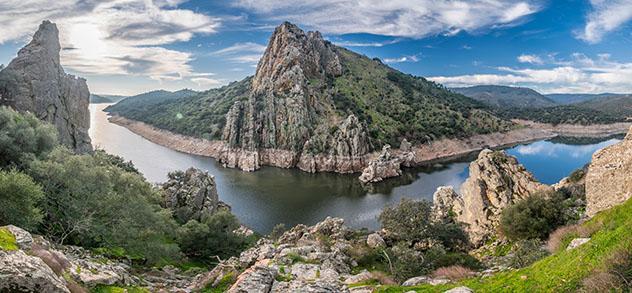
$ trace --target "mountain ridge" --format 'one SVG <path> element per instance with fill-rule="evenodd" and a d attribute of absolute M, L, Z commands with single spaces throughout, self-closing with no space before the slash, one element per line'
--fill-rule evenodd
<path fill-rule="evenodd" d="M 556 102 L 532 89 L 524 87 L 514 87 L 495 85 L 478 85 L 478 86 L 455 88 L 451 88 L 451 90 L 487 104 L 491 106 L 500 107 L 508 107 L 531 108 L 547 107 L 557 105 Z"/>

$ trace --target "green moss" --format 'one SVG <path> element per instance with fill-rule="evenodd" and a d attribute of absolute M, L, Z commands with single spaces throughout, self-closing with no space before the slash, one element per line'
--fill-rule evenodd
<path fill-rule="evenodd" d="M 442 292 L 448 289 L 459 286 L 466 286 L 477 292 L 576 292 L 580 287 L 582 280 L 596 270 L 603 268 L 607 260 L 619 249 L 632 250 L 632 233 L 628 230 L 632 225 L 632 200 L 628 200 L 626 203 L 599 214 L 589 221 L 583 224 L 588 228 L 601 228 L 592 237 L 589 242 L 575 249 L 568 251 L 564 250 L 543 259 L 525 268 L 496 274 L 490 277 L 468 279 L 457 283 L 437 286 L 426 285 L 414 287 L 384 286 L 378 288 L 378 292 L 406 292 L 412 290 L 419 292 Z"/>
<path fill-rule="evenodd" d="M 150 293 L 150 291 L 144 288 L 134 286 L 128 287 L 109 286 L 103 285 L 99 285 L 92 290 L 90 291 L 93 293 Z"/>
<path fill-rule="evenodd" d="M 16 250 L 19 248 L 18 247 L 15 236 L 6 228 L 0 228 L 0 250 L 11 251 Z"/>
<path fill-rule="evenodd" d="M 375 286 L 380 284 L 380 282 L 378 280 L 374 279 L 370 279 L 361 282 L 350 284 L 348 286 L 349 288 L 353 288 L 367 286 Z"/>
<path fill-rule="evenodd" d="M 212 287 L 212 284 L 209 284 L 200 292 L 205 293 L 221 293 L 227 291 L 234 282 L 235 281 L 235 277 L 233 273 L 232 272 L 223 276 L 222 278 L 215 287 Z"/>
<path fill-rule="evenodd" d="M 288 260 L 289 258 L 292 264 L 300 263 L 315 264 L 319 264 L 320 262 L 316 260 L 309 260 L 295 253 L 288 253 L 287 256 Z"/>

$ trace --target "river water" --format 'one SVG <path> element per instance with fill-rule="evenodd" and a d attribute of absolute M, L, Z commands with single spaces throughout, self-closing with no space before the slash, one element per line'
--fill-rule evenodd
<path fill-rule="evenodd" d="M 224 168 L 211 158 L 181 153 L 153 143 L 120 126 L 107 122 L 107 113 L 101 111 L 109 104 L 90 104 L 91 126 L 89 133 L 94 146 L 132 161 L 138 169 L 151 182 L 164 182 L 169 171 L 183 170 L 193 166 L 208 171 L 215 176 L 220 199 L 229 204 L 241 222 L 259 232 L 267 233 L 279 222 L 291 227 L 296 224 L 313 224 L 328 216 L 343 217 L 348 226 L 373 229 L 378 227 L 377 217 L 384 206 L 398 202 L 403 198 L 430 199 L 438 186 L 451 185 L 457 190 L 467 177 L 469 162 L 474 158 L 467 158 L 460 161 L 423 168 L 405 169 L 403 176 L 380 183 L 368 190 L 361 185 L 357 179 L 358 174 L 348 175 L 325 173 L 311 174 L 296 170 L 265 167 L 255 172 L 248 173 L 233 169 Z M 561 140 L 539 141 L 506 149 L 508 153 L 517 157 L 519 161 L 541 181 L 548 184 L 554 183 L 589 162 L 593 152 L 620 140 L 612 138 L 604 140 Z"/>

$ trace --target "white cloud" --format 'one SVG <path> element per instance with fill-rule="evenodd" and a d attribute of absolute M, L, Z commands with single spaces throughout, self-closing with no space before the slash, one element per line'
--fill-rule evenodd
<path fill-rule="evenodd" d="M 236 43 L 228 47 L 211 53 L 211 55 L 216 56 L 225 56 L 229 60 L 236 63 L 257 63 L 260 59 L 266 49 L 265 45 L 249 42 L 244 43 Z"/>
<path fill-rule="evenodd" d="M 416 55 L 412 55 L 408 56 L 404 56 L 397 58 L 385 58 L 384 61 L 386 63 L 394 63 L 413 62 L 418 62 L 419 60 L 418 56 Z"/>
<path fill-rule="evenodd" d="M 583 54 L 573 54 L 570 60 L 553 62 L 550 68 L 515 68 L 503 67 L 495 68 L 501 73 L 493 74 L 478 74 L 454 76 L 437 76 L 428 78 L 451 87 L 457 87 L 490 84 L 530 87 L 544 93 L 592 93 L 611 92 L 628 93 L 632 92 L 632 63 L 623 63 L 610 60 L 608 54 L 600 54 L 595 58 L 590 58 Z"/>
<path fill-rule="evenodd" d="M 453 1 L 437 0 L 392 0 L 388 1 L 376 0 L 270 0 L 266 1 L 254 0 L 238 0 L 235 5 L 254 12 L 271 20 L 281 21 L 287 20 L 311 27 L 326 33 L 338 34 L 355 33 L 369 33 L 383 35 L 419 38 L 434 35 L 443 34 L 452 35 L 462 31 L 472 32 L 482 29 L 511 25 L 536 12 L 540 9 L 535 0 L 512 1 L 508 0 L 457 0 Z"/>
<path fill-rule="evenodd" d="M 399 43 L 402 39 L 395 39 L 393 40 L 381 42 L 354 42 L 346 41 L 332 42 L 335 44 L 339 46 L 348 47 L 382 47 L 388 45 Z"/>
<path fill-rule="evenodd" d="M 121 0 L 99 1 L 69 0 L 48 1 L 42 0 L 0 0 L 0 25 L 3 29 L 0 39 L 0 44 L 12 40 L 27 41 L 42 20 L 49 19 L 57 24 L 60 31 L 60 40 L 64 49 L 61 55 L 64 66 L 84 74 L 127 75 L 147 76 L 157 80 L 176 80 L 192 76 L 194 72 L 189 63 L 194 59 L 191 53 L 164 48 L 163 45 L 190 40 L 194 35 L 215 33 L 220 24 L 219 19 L 189 10 L 175 8 L 185 0 Z"/>
<path fill-rule="evenodd" d="M 583 30 L 577 34 L 577 37 L 590 43 L 597 43 L 601 41 L 604 35 L 619 28 L 622 25 L 632 20 L 632 1 L 628 0 L 591 0 L 592 10 L 587 17 L 587 22 Z"/>
<path fill-rule="evenodd" d="M 541 64 L 543 64 L 543 60 L 538 56 L 536 55 L 532 55 L 525 54 L 518 56 L 517 59 L 520 63 Z"/>
<path fill-rule="evenodd" d="M 210 87 L 217 87 L 226 84 L 226 81 L 222 79 L 216 79 L 205 77 L 193 77 L 195 78 L 191 78 L 191 81 L 197 84 L 198 84 L 198 86 L 207 88 Z"/>

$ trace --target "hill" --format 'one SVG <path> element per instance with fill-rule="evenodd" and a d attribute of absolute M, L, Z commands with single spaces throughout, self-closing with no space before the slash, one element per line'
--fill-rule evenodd
<path fill-rule="evenodd" d="M 547 107 L 556 105 L 556 102 L 542 95 L 536 91 L 528 88 L 491 85 L 482 85 L 478 86 L 461 88 L 452 88 L 451 90 L 487 104 L 491 106 L 505 108 L 511 107 L 524 108 L 532 108 Z"/>
<path fill-rule="evenodd" d="M 90 103 L 96 104 L 101 103 L 115 103 L 127 97 L 123 96 L 117 95 L 103 95 L 91 94 L 90 97 Z"/>
<path fill-rule="evenodd" d="M 616 95 L 614 96 L 608 96 L 595 98 L 587 101 L 576 104 L 579 107 L 591 109 L 595 110 L 612 115 L 620 119 L 627 119 L 632 117 L 632 95 Z"/>
<path fill-rule="evenodd" d="M 117 112 L 123 109 L 129 112 L 137 113 L 145 111 L 155 105 L 166 101 L 179 99 L 197 94 L 198 92 L 186 89 L 173 92 L 164 90 L 156 90 L 125 98 L 121 100 L 114 105 L 108 106 L 105 110 L 113 112 Z"/>
<path fill-rule="evenodd" d="M 549 94 L 545 96 L 559 104 L 563 104 L 563 105 L 579 103 L 599 98 L 616 96 L 620 94 L 607 93 L 595 94 L 583 94 Z"/>
<path fill-rule="evenodd" d="M 281 150 L 289 152 L 282 162 L 271 163 L 289 167 L 304 164 L 319 168 L 328 163 L 334 171 L 343 164 L 352 165 L 363 156 L 385 144 L 398 146 L 403 139 L 416 143 L 422 143 L 444 137 L 470 136 L 474 134 L 501 131 L 511 128 L 512 124 L 491 114 L 487 106 L 470 98 L 451 92 L 442 86 L 421 78 L 402 73 L 385 65 L 378 59 L 371 59 L 325 41 L 318 32 L 304 32 L 293 24 L 284 23 L 275 30 L 254 76 L 218 89 L 213 89 L 195 96 L 163 102 L 141 110 L 122 102 L 109 109 L 119 115 L 151 124 L 160 128 L 191 136 L 224 141 L 230 150 L 224 159 L 231 162 L 226 164 L 244 167 L 246 160 L 252 169 L 258 168 L 262 150 Z M 314 161 L 313 155 L 323 155 L 333 159 L 326 163 Z M 354 168 L 345 171 L 360 171 Z"/>

